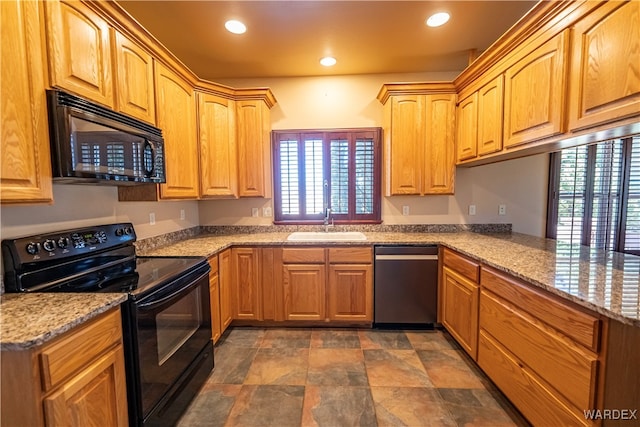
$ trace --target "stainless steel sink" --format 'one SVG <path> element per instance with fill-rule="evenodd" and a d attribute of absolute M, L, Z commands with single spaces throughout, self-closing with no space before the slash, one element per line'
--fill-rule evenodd
<path fill-rule="evenodd" d="M 288 241 L 362 241 L 367 241 L 366 236 L 360 232 L 295 232 L 290 234 L 287 238 Z"/>

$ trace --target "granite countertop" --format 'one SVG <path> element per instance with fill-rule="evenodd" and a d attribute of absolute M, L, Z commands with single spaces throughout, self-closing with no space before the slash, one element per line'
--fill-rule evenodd
<path fill-rule="evenodd" d="M 25 350 L 40 345 L 69 330 L 124 302 L 127 298 L 127 294 L 103 293 L 30 293 L 26 294 L 3 294 L 0 300 L 0 350 L 18 351 Z"/>
<path fill-rule="evenodd" d="M 159 248 L 140 252 L 140 255 L 155 256 L 210 256 L 233 245 L 260 246 L 286 245 L 307 246 L 330 245 L 425 244 L 441 244 L 473 258 L 487 265 L 515 276 L 527 282 L 613 319 L 640 327 L 640 257 L 626 254 L 597 250 L 547 239 L 516 233 L 483 234 L 463 231 L 452 233 L 365 232 L 368 241 L 336 242 L 287 242 L 288 233 L 260 233 L 221 235 L 201 235 Z"/>

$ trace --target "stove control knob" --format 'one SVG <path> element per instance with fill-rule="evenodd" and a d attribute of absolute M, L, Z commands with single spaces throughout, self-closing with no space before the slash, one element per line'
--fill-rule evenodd
<path fill-rule="evenodd" d="M 116 236 L 121 236 L 123 235 L 125 231 L 124 228 L 117 228 L 115 232 Z"/>
<path fill-rule="evenodd" d="M 107 241 L 107 236 L 105 232 L 103 231 L 98 231 L 95 236 L 98 243 L 103 243 Z"/>
<path fill-rule="evenodd" d="M 29 242 L 26 246 L 26 250 L 28 254 L 33 255 L 34 255 L 38 253 L 40 248 L 40 244 L 35 242 Z"/>
<path fill-rule="evenodd" d="M 68 237 L 60 237 L 57 242 L 57 245 L 58 247 L 63 249 L 68 247 L 70 243 L 70 241 Z"/>
<path fill-rule="evenodd" d="M 131 227 L 126 227 L 125 230 L 125 234 L 129 235 L 133 234 L 133 228 Z"/>
<path fill-rule="evenodd" d="M 45 250 L 49 252 L 53 252 L 55 250 L 56 246 L 55 241 L 50 239 L 46 239 L 42 246 Z"/>

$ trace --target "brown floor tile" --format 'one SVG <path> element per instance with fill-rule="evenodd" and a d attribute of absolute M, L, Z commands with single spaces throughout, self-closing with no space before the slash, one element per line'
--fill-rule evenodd
<path fill-rule="evenodd" d="M 216 351 L 214 357 L 214 370 L 210 378 L 211 382 L 226 384 L 242 384 L 252 363 L 257 351 L 255 348 L 240 348 L 228 346 L 221 346 Z"/>
<path fill-rule="evenodd" d="M 524 425 L 517 420 L 514 420 L 486 390 L 482 389 L 436 389 L 445 402 L 447 407 L 459 426 L 511 427 Z"/>
<path fill-rule="evenodd" d="M 359 335 L 357 330 L 341 329 L 338 330 L 334 329 L 313 329 L 311 335 L 311 342 L 310 344 L 312 348 L 361 348 Z"/>
<path fill-rule="evenodd" d="M 325 426 L 330 427 L 367 426 L 376 427 L 375 410 L 369 387 L 328 387 L 306 386 L 302 422 L 302 426 Z"/>
<path fill-rule="evenodd" d="M 364 357 L 361 349 L 323 349 L 311 348 L 309 351 L 309 367 L 307 377 L 307 385 L 342 386 L 368 386 L 367 374 L 364 363 Z"/>
<path fill-rule="evenodd" d="M 428 376 L 423 365 L 414 350 L 389 350 L 381 349 L 379 350 L 363 350 L 366 368 L 370 386 L 418 387 L 434 387 Z"/>
<path fill-rule="evenodd" d="M 371 391 L 375 406 L 378 426 L 412 426 L 431 427 L 442 426 L 453 427 L 457 426 L 444 401 L 435 389 L 412 387 L 372 387 Z"/>
<path fill-rule="evenodd" d="M 256 348 L 260 346 L 265 335 L 265 329 L 261 328 L 232 328 L 225 333 L 217 345 L 219 346 L 223 345 L 228 346 L 241 347 Z"/>
<path fill-rule="evenodd" d="M 413 349 L 405 333 L 401 331 L 385 330 L 379 330 L 373 329 L 371 330 L 358 330 L 359 334 L 361 346 L 362 349 Z"/>
<path fill-rule="evenodd" d="M 284 427 L 289 426 L 296 427 L 300 426 L 301 421 L 304 392 L 305 388 L 301 386 L 275 385 L 244 385 L 237 397 L 228 419 L 227 427 L 239 426 L 243 427 L 258 426 L 262 427 L 269 426 L 275 426 Z"/>
<path fill-rule="evenodd" d="M 267 329 L 261 344 L 261 347 L 266 348 L 310 348 L 311 329 L 285 329 L 279 328 L 277 329 Z"/>
<path fill-rule="evenodd" d="M 245 384 L 269 384 L 292 385 L 305 385 L 309 361 L 309 348 L 260 348 L 257 353 L 244 381 Z"/>
<path fill-rule="evenodd" d="M 417 353 L 425 368 L 428 375 L 435 387 L 442 388 L 477 388 L 482 389 L 484 386 L 480 378 L 473 372 L 460 355 L 459 350 L 417 350 Z"/>
<path fill-rule="evenodd" d="M 224 426 L 233 405 L 242 387 L 241 385 L 216 384 L 209 382 L 206 383 L 192 402 L 186 412 L 177 425 L 179 427 L 220 427 Z"/>
<path fill-rule="evenodd" d="M 406 336 L 414 349 L 419 350 L 449 350 L 454 349 L 449 341 L 441 331 L 437 330 L 431 331 L 405 331 Z"/>

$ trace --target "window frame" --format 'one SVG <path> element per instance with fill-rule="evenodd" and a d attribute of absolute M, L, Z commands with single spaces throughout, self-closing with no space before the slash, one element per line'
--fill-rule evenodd
<path fill-rule="evenodd" d="M 640 256 L 640 249 L 625 249 L 626 244 L 625 240 L 626 236 L 627 212 L 629 196 L 633 141 L 634 135 L 627 137 L 614 139 L 593 144 L 587 145 L 586 174 L 583 214 L 581 222 L 581 228 L 580 245 L 591 246 L 591 237 L 593 221 L 594 192 L 597 145 L 609 143 L 613 141 L 622 141 L 622 146 L 619 189 L 619 205 L 617 214 L 612 220 L 615 224 L 613 243 L 611 250 Z M 546 238 L 557 239 L 557 229 L 560 201 L 559 192 L 561 169 L 562 151 L 550 153 L 549 180 L 547 208 Z"/>
<path fill-rule="evenodd" d="M 298 146 L 298 169 L 299 189 L 303 190 L 305 183 L 305 175 L 303 149 L 305 137 L 321 138 L 323 142 L 323 178 L 327 180 L 329 192 L 327 198 L 331 200 L 330 140 L 345 139 L 349 141 L 349 182 L 348 186 L 349 210 L 347 214 L 331 213 L 332 224 L 381 224 L 381 207 L 382 191 L 381 187 L 382 165 L 382 129 L 378 127 L 368 127 L 366 128 L 320 129 L 301 129 L 275 130 L 271 131 L 274 196 L 274 224 L 304 224 L 311 225 L 324 223 L 325 214 L 305 214 L 304 209 L 306 202 L 304 190 L 299 192 L 300 213 L 296 215 L 282 215 L 282 193 L 280 151 L 280 141 L 288 138 L 297 140 Z M 374 164 L 373 181 L 373 214 L 356 214 L 355 209 L 355 155 L 354 157 L 356 141 L 360 135 L 373 141 Z"/>

